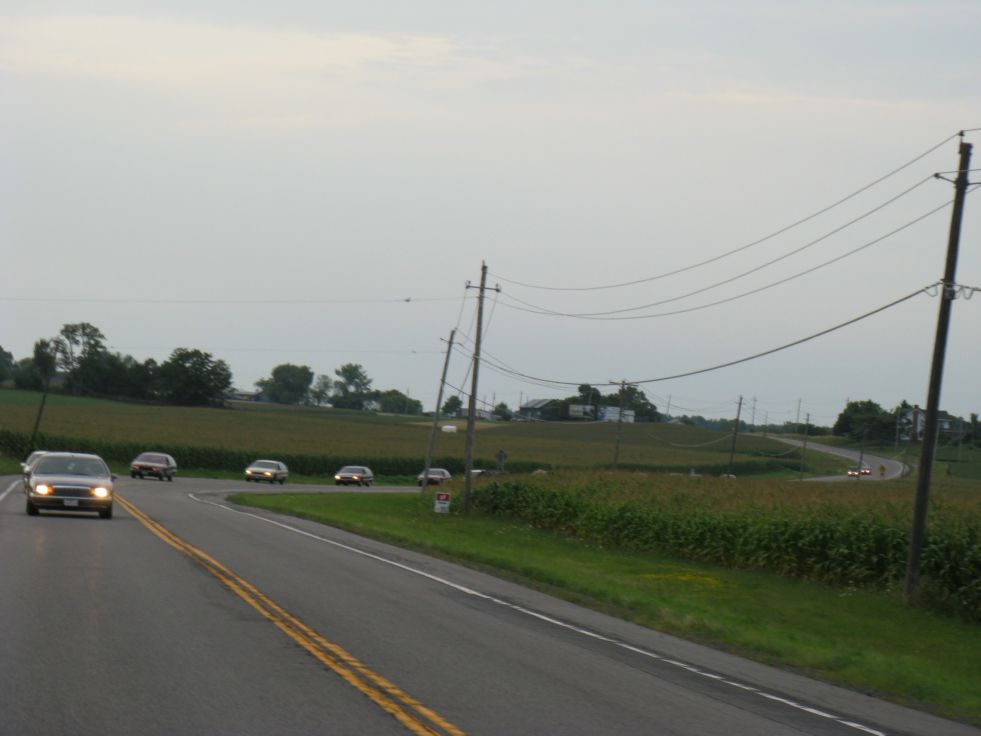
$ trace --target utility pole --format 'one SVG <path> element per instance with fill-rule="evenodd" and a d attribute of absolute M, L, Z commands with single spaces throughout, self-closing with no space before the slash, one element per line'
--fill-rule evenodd
<path fill-rule="evenodd" d="M 618 468 L 621 440 L 622 424 L 623 420 L 624 402 L 625 380 L 621 380 L 620 385 L 620 396 L 615 447 L 614 458 L 613 462 L 614 470 Z"/>
<path fill-rule="evenodd" d="M 801 400 L 799 397 L 797 405 L 797 410 L 795 424 L 795 429 L 799 429 L 800 421 Z"/>
<path fill-rule="evenodd" d="M 751 420 L 750 427 L 751 427 L 750 431 L 755 433 L 755 420 L 757 399 L 754 395 L 752 402 L 752 407 Z"/>
<path fill-rule="evenodd" d="M 859 473 L 856 477 L 856 481 L 861 480 L 861 474 L 862 468 L 864 461 L 864 450 L 868 429 L 863 427 L 860 448 L 860 452 L 858 461 L 858 465 Z"/>
<path fill-rule="evenodd" d="M 802 446 L 800 472 L 800 480 L 803 480 L 805 465 L 805 457 L 807 445 L 807 441 L 809 432 L 809 412 L 806 416 L 804 431 L 804 436 Z"/>
<path fill-rule="evenodd" d="M 732 476 L 734 456 L 735 452 L 740 420 L 741 408 L 743 397 L 740 395 L 737 408 L 737 414 L 733 431 L 733 436 L 730 454 L 728 472 L 727 476 Z"/>
<path fill-rule="evenodd" d="M 768 412 L 765 412 L 764 423 L 764 429 L 763 434 L 764 438 L 767 437 L 768 425 Z"/>
<path fill-rule="evenodd" d="M 962 139 L 959 148 L 958 173 L 955 182 L 955 194 L 950 227 L 945 269 L 941 293 L 935 342 L 928 393 L 924 432 L 909 549 L 907 572 L 904 591 L 907 601 L 911 600 L 915 593 L 919 578 L 921 558 L 924 544 L 930 485 L 936 440 L 938 412 L 947 339 L 952 301 L 956 298 L 956 271 L 962 216 L 967 187 L 972 145 Z"/>
<path fill-rule="evenodd" d="M 667 402 L 667 408 L 664 415 L 670 417 L 672 399 L 672 395 L 669 394 Z"/>
<path fill-rule="evenodd" d="M 443 392 L 448 368 L 449 361 L 452 350 L 455 334 L 455 328 L 451 330 L 447 344 L 447 348 L 439 386 L 437 400 L 432 423 L 430 436 L 427 448 L 422 477 L 422 481 L 420 484 L 420 495 L 424 495 L 428 487 L 428 477 L 431 466 L 432 457 L 441 409 Z"/>
<path fill-rule="evenodd" d="M 468 418 L 465 457 L 465 474 L 463 504 L 463 513 L 469 513 L 472 484 L 473 454 L 473 444 L 475 427 L 479 369 L 481 348 L 483 307 L 486 288 L 487 265 L 482 261 L 478 300 L 478 309 L 472 370 L 472 382 L 468 405 Z M 501 287 L 494 287 L 498 292 Z M 472 288 L 469 283 L 466 288 Z"/>

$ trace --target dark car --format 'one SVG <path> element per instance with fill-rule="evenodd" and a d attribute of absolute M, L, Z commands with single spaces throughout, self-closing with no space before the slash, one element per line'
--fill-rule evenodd
<path fill-rule="evenodd" d="M 165 453 L 153 452 L 143 452 L 131 462 L 131 478 L 155 477 L 162 481 L 166 480 L 172 482 L 176 474 L 177 466 L 173 457 Z"/>
<path fill-rule="evenodd" d="M 334 476 L 336 485 L 347 485 L 352 484 L 362 486 L 371 486 L 374 477 L 372 470 L 366 466 L 359 466 L 349 465 L 341 468 Z"/>
<path fill-rule="evenodd" d="M 108 519 L 112 517 L 113 507 L 113 482 L 115 478 L 104 461 L 98 455 L 62 452 L 49 452 L 38 458 L 23 482 L 26 499 L 26 513 L 35 517 L 41 509 L 65 511 L 97 511 L 102 518 Z"/>
<path fill-rule="evenodd" d="M 281 484 L 285 484 L 289 473 L 287 466 L 280 461 L 259 459 L 255 461 L 245 469 L 245 477 L 246 481 L 267 481 L 271 483 L 279 482 Z"/>
<path fill-rule="evenodd" d="M 430 468 L 426 485 L 441 485 L 451 479 L 451 474 L 446 469 L 440 468 Z M 422 487 L 423 484 L 423 471 L 417 477 L 417 484 Z"/>

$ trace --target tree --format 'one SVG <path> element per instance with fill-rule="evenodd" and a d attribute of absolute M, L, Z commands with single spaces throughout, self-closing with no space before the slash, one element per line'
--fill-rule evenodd
<path fill-rule="evenodd" d="M 321 406 L 327 403 L 334 383 L 329 376 L 321 374 L 317 376 L 312 388 L 310 390 L 310 397 L 317 406 Z"/>
<path fill-rule="evenodd" d="M 221 405 L 224 393 L 231 387 L 232 377 L 231 370 L 223 360 L 216 360 L 208 353 L 195 349 L 177 348 L 172 353 L 169 359 L 161 365 L 158 372 L 161 394 L 166 401 L 174 404 L 195 406 L 210 405 Z"/>
<path fill-rule="evenodd" d="M 337 408 L 362 409 L 372 382 L 360 364 L 347 363 L 335 370 L 335 375 L 340 379 L 334 382 L 335 391 L 330 403 Z"/>
<path fill-rule="evenodd" d="M 451 395 L 445 401 L 440 412 L 445 416 L 458 416 L 462 410 L 462 402 L 459 396 Z"/>
<path fill-rule="evenodd" d="M 501 402 L 493 407 L 493 415 L 494 415 L 505 421 L 509 421 L 512 419 L 513 413 L 508 406 L 506 402 Z"/>
<path fill-rule="evenodd" d="M 291 364 L 280 364 L 273 369 L 271 378 L 257 380 L 255 385 L 261 389 L 269 399 L 277 403 L 288 404 L 297 404 L 308 399 L 310 388 L 314 375 L 313 371 L 307 366 L 299 366 Z"/>
<path fill-rule="evenodd" d="M 422 413 L 422 405 L 420 401 L 412 399 L 405 394 L 397 390 L 392 389 L 377 394 L 376 399 L 379 403 L 379 411 L 386 413 L 394 413 L 401 414 L 418 415 Z"/>
<path fill-rule="evenodd" d="M 334 371 L 339 380 L 334 382 L 335 389 L 343 395 L 360 394 L 367 393 L 370 389 L 372 381 L 365 372 L 363 367 L 359 364 L 348 363 L 341 366 Z"/>
<path fill-rule="evenodd" d="M 864 438 L 876 440 L 891 440 L 895 432 L 895 419 L 893 414 L 885 411 L 876 402 L 869 400 L 862 401 L 849 401 L 839 415 L 832 429 L 834 435 L 850 437 L 855 440 Z"/>
<path fill-rule="evenodd" d="M 9 352 L 0 347 L 0 382 L 13 377 L 15 363 L 13 355 Z"/>
<path fill-rule="evenodd" d="M 59 367 L 66 373 L 68 386 L 71 392 L 77 394 L 82 393 L 84 389 L 83 373 L 87 367 L 91 376 L 93 362 L 97 362 L 105 351 L 105 336 L 98 328 L 87 322 L 64 324 L 58 336 L 53 342 Z"/>

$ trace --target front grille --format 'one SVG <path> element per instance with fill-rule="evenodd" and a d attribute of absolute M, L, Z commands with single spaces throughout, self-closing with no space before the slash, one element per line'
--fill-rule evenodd
<path fill-rule="evenodd" d="M 88 486 L 58 485 L 53 487 L 51 496 L 56 497 L 87 497 L 93 495 L 92 488 Z"/>

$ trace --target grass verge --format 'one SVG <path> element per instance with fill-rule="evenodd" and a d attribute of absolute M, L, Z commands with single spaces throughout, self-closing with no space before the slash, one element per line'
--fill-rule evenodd
<path fill-rule="evenodd" d="M 660 556 L 608 550 L 507 520 L 478 515 L 434 515 L 432 494 L 334 494 L 232 495 L 229 500 L 306 518 L 479 567 L 558 596 L 644 625 L 926 710 L 981 725 L 981 627 L 904 606 L 897 594 L 837 588 L 760 573 L 737 571 Z"/>

